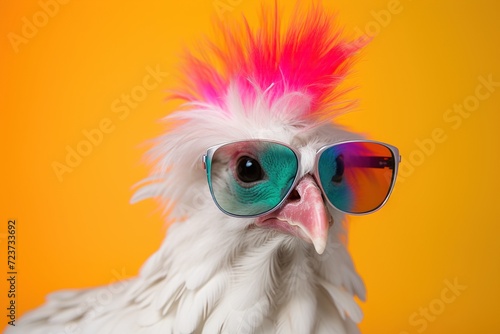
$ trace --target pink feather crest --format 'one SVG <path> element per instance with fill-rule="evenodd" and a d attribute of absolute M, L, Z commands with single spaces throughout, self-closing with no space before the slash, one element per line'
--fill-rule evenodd
<path fill-rule="evenodd" d="M 264 95 L 267 103 L 271 104 L 287 93 L 298 92 L 307 95 L 312 104 L 297 117 L 304 118 L 314 115 L 330 117 L 347 105 L 338 99 L 346 91 L 338 88 L 364 43 L 361 39 L 349 42 L 342 39 L 340 30 L 335 26 L 335 16 L 325 10 L 318 3 L 305 12 L 297 6 L 290 18 L 291 25 L 284 29 L 277 4 L 271 14 L 264 8 L 262 12 L 260 29 L 252 29 L 244 17 L 241 25 L 217 22 L 218 42 L 209 41 L 196 54 L 188 53 L 185 68 L 184 89 L 174 95 L 190 102 L 202 102 L 216 105 L 230 115 L 225 105 L 225 98 L 231 85 L 235 86 L 244 104 L 253 103 L 257 97 Z"/>

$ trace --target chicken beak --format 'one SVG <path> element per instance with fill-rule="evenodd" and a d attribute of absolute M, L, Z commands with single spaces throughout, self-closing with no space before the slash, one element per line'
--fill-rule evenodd
<path fill-rule="evenodd" d="M 301 238 L 307 242 L 312 243 L 317 253 L 321 254 L 325 251 L 328 236 L 329 224 L 329 216 L 323 200 L 321 191 L 312 176 L 306 175 L 300 181 L 292 193 L 280 208 L 270 214 L 260 218 L 256 225 L 271 227 L 296 236 Z"/>

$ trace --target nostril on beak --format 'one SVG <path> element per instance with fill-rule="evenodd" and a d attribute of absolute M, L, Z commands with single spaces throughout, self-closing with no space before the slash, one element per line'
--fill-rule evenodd
<path fill-rule="evenodd" d="M 301 199 L 301 197 L 299 193 L 295 188 L 290 194 L 288 197 L 288 200 L 291 201 L 297 201 Z"/>

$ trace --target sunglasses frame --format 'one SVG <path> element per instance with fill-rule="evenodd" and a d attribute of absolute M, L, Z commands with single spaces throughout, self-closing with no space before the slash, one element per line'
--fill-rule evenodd
<path fill-rule="evenodd" d="M 212 146 L 208 148 L 206 154 L 202 155 L 202 164 L 207 176 L 207 180 L 212 199 L 219 209 L 228 216 L 240 218 L 254 218 L 266 215 L 280 208 L 295 188 L 300 180 L 298 176 L 302 173 L 301 163 L 301 155 L 299 151 L 287 144 L 278 141 L 261 139 L 254 140 L 244 140 L 227 142 Z M 401 162 L 401 158 L 398 147 L 382 142 L 373 140 L 355 139 L 357 140 L 347 140 L 338 142 L 320 147 L 316 152 L 313 168 L 310 174 L 314 179 L 316 183 L 320 188 L 323 196 L 326 199 L 327 203 L 337 210 L 346 214 L 360 216 L 375 212 L 382 208 L 388 200 L 395 186 L 399 163 Z M 244 142 L 258 142 L 276 144 L 286 147 L 294 153 L 297 160 L 297 170 L 295 174 L 293 183 L 281 201 L 272 208 L 262 213 L 253 215 L 239 215 L 227 211 L 220 206 L 215 196 L 212 185 L 211 170 L 212 159 L 218 148 L 231 144 L 242 143 Z M 394 160 L 394 171 L 392 175 L 390 187 L 386 196 L 379 206 L 371 210 L 365 212 L 355 213 L 343 210 L 334 205 L 327 196 L 319 177 L 319 159 L 324 151 L 333 147 L 343 144 L 348 144 L 351 143 L 371 143 L 381 145 L 389 149 L 393 156 Z"/>

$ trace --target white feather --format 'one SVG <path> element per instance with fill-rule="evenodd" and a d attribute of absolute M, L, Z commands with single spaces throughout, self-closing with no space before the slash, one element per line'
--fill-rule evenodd
<path fill-rule="evenodd" d="M 164 309 L 164 312 L 168 311 L 169 307 L 179 294 L 184 286 L 184 280 L 182 275 L 176 275 L 172 277 L 164 279 L 164 284 L 158 289 L 153 290 L 155 295 L 154 297 L 154 301 L 152 305 L 154 309 Z"/>
<path fill-rule="evenodd" d="M 315 294 L 316 289 L 315 282 L 315 274 L 307 257 L 306 250 L 302 247 L 293 247 L 288 256 L 293 258 L 290 264 L 284 279 L 286 283 L 280 306 L 278 310 L 276 334 L 301 333 L 311 333 L 313 329 L 316 319 L 316 314 L 317 302 Z"/>
<path fill-rule="evenodd" d="M 322 287 L 326 290 L 332 299 L 340 314 L 343 320 L 347 317 L 351 318 L 354 322 L 359 323 L 361 320 L 363 315 L 361 310 L 359 306 L 353 299 L 351 294 L 344 290 L 340 287 L 337 287 L 324 280 L 320 280 L 319 282 Z"/>
<path fill-rule="evenodd" d="M 180 124 L 174 130 L 160 138 L 151 155 L 157 166 L 150 178 L 145 181 L 133 200 L 155 197 L 161 200 L 167 208 L 175 202 L 171 217 L 179 221 L 171 226 L 162 246 L 144 265 L 137 278 L 124 282 L 120 289 L 110 289 L 112 296 L 107 303 L 88 303 L 106 291 L 101 288 L 77 292 L 70 291 L 49 296 L 47 304 L 21 319 L 15 328 L 8 328 L 6 334 L 61 333 L 145 333 L 265 333 L 332 333 L 347 334 L 358 333 L 353 321 L 360 322 L 362 315 L 354 299 L 355 294 L 364 299 L 364 288 L 345 247 L 346 231 L 341 222 L 343 214 L 330 210 L 334 221 L 324 255 L 317 255 L 311 245 L 287 235 L 264 229 L 252 228 L 253 219 L 237 219 L 224 215 L 213 204 L 206 182 L 206 176 L 200 165 L 200 158 L 209 146 L 234 140 L 253 138 L 274 139 L 296 147 L 303 157 L 301 168 L 303 174 L 309 172 L 313 165 L 313 152 L 322 145 L 356 136 L 329 123 L 306 123 L 292 115 L 298 110 L 305 110 L 310 107 L 308 97 L 302 93 L 291 93 L 280 98 L 274 106 L 268 106 L 262 98 L 253 105 L 243 105 L 235 91 L 229 89 L 227 99 L 234 112 L 230 115 L 220 111 L 218 107 L 201 103 L 193 103 L 187 106 L 191 111 L 174 113 L 169 119 Z M 272 113 L 269 108 L 286 108 L 290 113 Z"/>
<path fill-rule="evenodd" d="M 178 327 L 182 332 L 193 333 L 207 316 L 209 310 L 212 310 L 216 302 L 221 298 L 224 291 L 227 286 L 228 280 L 228 272 L 222 271 L 217 274 L 206 283 L 196 294 L 191 304 L 185 306 L 190 308 L 187 312 L 183 312 L 187 315 L 181 317 L 182 311 L 179 312 L 178 321 Z"/>
<path fill-rule="evenodd" d="M 335 305 L 331 303 L 331 299 L 324 292 L 318 290 L 316 295 L 318 303 L 317 312 L 317 319 L 313 333 L 318 334 L 358 334 L 359 332 L 356 327 L 348 326 L 349 319 L 342 319 Z"/>

